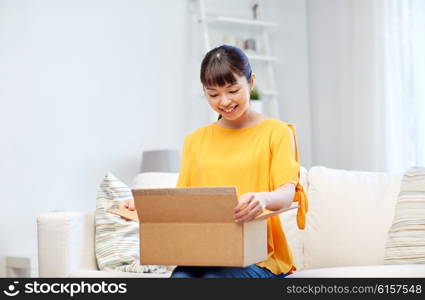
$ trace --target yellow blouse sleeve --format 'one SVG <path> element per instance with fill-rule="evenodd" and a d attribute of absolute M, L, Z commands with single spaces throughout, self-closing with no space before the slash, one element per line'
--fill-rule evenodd
<path fill-rule="evenodd" d="M 185 137 L 182 154 L 181 159 L 181 163 L 179 172 L 179 176 L 177 182 L 176 187 L 190 187 L 190 156 L 191 149 L 190 148 L 190 135 L 189 135 Z"/>
<path fill-rule="evenodd" d="M 271 140 L 271 150 L 272 154 L 271 159 L 271 186 L 273 191 L 280 186 L 288 183 L 292 183 L 296 185 L 299 179 L 298 177 L 299 169 L 299 164 L 296 160 L 293 151 L 293 141 L 290 129 L 286 125 L 282 124 L 284 126 L 278 128 L 272 133 Z"/>
<path fill-rule="evenodd" d="M 293 183 L 296 187 L 294 199 L 294 202 L 298 202 L 297 220 L 297 224 L 300 229 L 304 229 L 305 227 L 306 214 L 308 210 L 308 200 L 302 186 L 299 182 L 300 174 L 300 168 L 298 148 L 297 145 L 295 127 L 291 124 L 286 124 L 282 129 L 277 131 L 272 137 L 271 142 L 272 159 L 271 166 L 271 172 L 272 188 L 274 190 L 280 186 L 289 183 Z"/>

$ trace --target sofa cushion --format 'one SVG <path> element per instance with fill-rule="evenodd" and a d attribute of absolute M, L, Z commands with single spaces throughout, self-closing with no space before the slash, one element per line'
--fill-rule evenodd
<path fill-rule="evenodd" d="M 407 171 L 403 177 L 399 196 L 397 202 L 393 222 L 389 232 L 384 261 L 385 264 L 425 264 L 425 168 L 414 167 Z"/>
<path fill-rule="evenodd" d="M 95 250 L 98 266 L 100 270 L 114 270 L 116 271 L 149 273 L 151 272 L 164 273 L 168 271 L 166 266 L 144 265 L 140 265 L 139 254 L 139 225 L 137 222 L 127 221 L 116 215 L 107 212 L 108 209 L 114 208 L 118 208 L 120 202 L 132 199 L 131 189 L 118 179 L 112 173 L 108 172 L 102 181 L 98 192 L 97 199 L 95 217 Z"/>
<path fill-rule="evenodd" d="M 376 265 L 383 264 L 386 240 L 393 216 L 396 201 L 399 190 L 402 174 L 338 170 L 322 167 L 312 167 L 308 173 L 309 188 L 308 192 L 309 198 L 309 211 L 307 217 L 307 224 L 304 236 L 304 260 L 305 268 L 313 268 L 354 265 Z"/>

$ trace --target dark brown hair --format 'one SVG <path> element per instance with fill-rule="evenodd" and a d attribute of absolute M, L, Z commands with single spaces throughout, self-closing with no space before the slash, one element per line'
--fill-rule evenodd
<path fill-rule="evenodd" d="M 206 54 L 201 64 L 200 79 L 204 86 L 224 86 L 228 84 L 231 84 L 237 81 L 235 74 L 239 76 L 245 76 L 248 82 L 250 81 L 252 72 L 249 61 L 245 53 L 240 49 L 236 47 L 227 45 L 222 45 L 211 50 Z M 222 116 L 220 114 L 218 118 L 219 120 Z"/>

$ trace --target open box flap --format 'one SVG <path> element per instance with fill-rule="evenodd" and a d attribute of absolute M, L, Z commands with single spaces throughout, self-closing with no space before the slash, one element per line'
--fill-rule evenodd
<path fill-rule="evenodd" d="M 120 216 L 122 216 L 128 219 L 139 222 L 137 211 L 132 211 L 125 209 L 111 209 L 107 211 L 109 212 Z M 258 216 L 255 220 L 264 220 L 270 217 L 281 213 L 287 211 L 298 208 L 298 205 L 293 205 L 293 206 L 276 211 L 265 210 L 262 214 Z M 232 220 L 230 221 L 233 221 L 233 216 L 232 214 Z M 206 222 L 208 221 L 200 221 L 202 222 Z M 213 222 L 214 221 L 210 221 L 208 222 Z M 228 222 L 229 220 L 225 221 Z M 233 208 L 232 211 L 233 213 Z M 162 212 L 157 212 L 160 213 Z"/>
<path fill-rule="evenodd" d="M 283 212 L 298 208 L 298 205 L 294 205 L 288 208 L 284 208 L 276 211 L 271 211 L 266 209 L 263 213 L 255 218 L 254 221 L 260 220 L 264 220 L 272 216 L 277 215 Z"/>

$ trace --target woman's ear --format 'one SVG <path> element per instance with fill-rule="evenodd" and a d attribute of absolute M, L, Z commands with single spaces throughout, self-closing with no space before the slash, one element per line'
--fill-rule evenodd
<path fill-rule="evenodd" d="M 252 73 L 250 79 L 249 86 L 250 84 L 250 89 L 251 91 L 254 87 L 256 76 L 256 74 L 254 73 Z"/>

